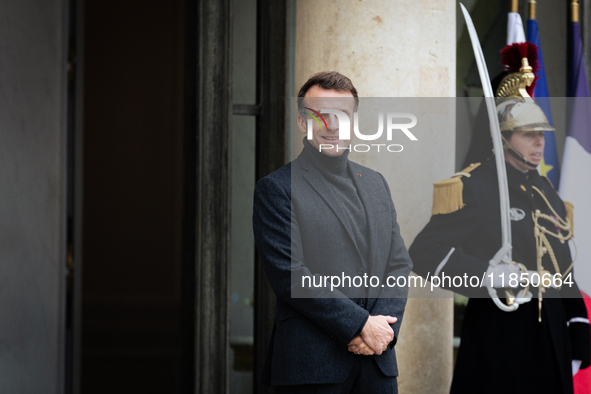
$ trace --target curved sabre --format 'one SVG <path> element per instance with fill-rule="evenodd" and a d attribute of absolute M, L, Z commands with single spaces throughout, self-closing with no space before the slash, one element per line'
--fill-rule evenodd
<path fill-rule="evenodd" d="M 494 99 L 494 95 L 484 57 L 474 25 L 469 14 L 464 5 L 460 3 L 470 37 L 484 93 L 490 124 L 491 134 L 493 142 L 498 179 L 500 203 L 501 219 L 502 243 L 501 247 L 489 262 L 489 267 L 487 271 L 487 276 L 492 274 L 493 269 L 501 262 L 512 262 L 512 257 L 510 207 L 507 177 L 500 128 L 496 112 L 496 107 Z M 507 305 L 500 301 L 495 288 L 490 287 L 487 280 L 487 287 L 489 294 L 497 306 L 504 311 L 515 311 L 519 306 L 519 302 L 517 299 L 511 306 Z"/>

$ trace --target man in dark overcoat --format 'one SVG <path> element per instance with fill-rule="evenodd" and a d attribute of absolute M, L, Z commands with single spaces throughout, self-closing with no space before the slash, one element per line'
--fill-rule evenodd
<path fill-rule="evenodd" d="M 398 372 L 394 347 L 397 340 L 406 302 L 407 288 L 382 286 L 388 278 L 408 277 L 412 264 L 401 236 L 388 184 L 381 174 L 348 160 L 351 141 L 340 137 L 338 117 L 333 113 L 322 113 L 323 108 L 337 110 L 352 119 L 358 103 L 356 89 L 348 78 L 336 72 L 324 72 L 315 75 L 302 86 L 298 96 L 298 126 L 305 136 L 303 152 L 295 160 L 259 181 L 255 188 L 253 223 L 256 244 L 266 275 L 277 297 L 276 319 L 262 378 L 264 384 L 274 386 L 276 393 L 396 393 Z M 375 276 L 381 285 L 372 287 L 367 281 Z M 344 282 L 337 288 L 331 286 L 337 276 Z"/>

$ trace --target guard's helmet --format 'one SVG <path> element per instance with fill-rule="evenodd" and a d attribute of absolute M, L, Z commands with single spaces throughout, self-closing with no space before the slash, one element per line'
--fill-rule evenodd
<path fill-rule="evenodd" d="M 497 104 L 497 110 L 501 132 L 506 136 L 514 131 L 555 131 L 555 128 L 550 125 L 542 109 L 530 98 L 509 98 L 501 99 Z"/>

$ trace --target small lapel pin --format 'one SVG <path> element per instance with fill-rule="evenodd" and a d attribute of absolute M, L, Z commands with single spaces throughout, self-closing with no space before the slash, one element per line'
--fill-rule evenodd
<path fill-rule="evenodd" d="M 360 177 L 361 177 L 361 173 L 356 174 Z"/>

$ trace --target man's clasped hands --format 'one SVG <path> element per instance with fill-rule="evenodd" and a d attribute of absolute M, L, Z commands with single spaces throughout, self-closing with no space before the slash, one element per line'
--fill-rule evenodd
<path fill-rule="evenodd" d="M 396 322 L 397 318 L 390 316 L 379 315 L 375 316 L 370 315 L 360 334 L 355 336 L 348 345 L 348 349 L 349 351 L 359 355 L 380 355 L 385 351 L 386 351 L 389 344 L 394 338 L 394 333 L 390 325 Z"/>

